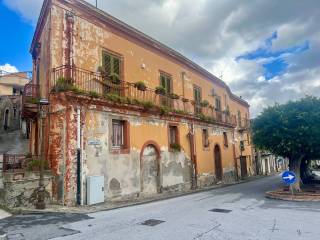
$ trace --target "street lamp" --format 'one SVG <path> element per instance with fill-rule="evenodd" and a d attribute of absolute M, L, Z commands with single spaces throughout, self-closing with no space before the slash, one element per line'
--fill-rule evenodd
<path fill-rule="evenodd" d="M 44 163 L 45 159 L 44 142 L 44 131 L 45 127 L 46 109 L 45 109 L 49 104 L 49 103 L 48 99 L 41 99 L 39 102 L 40 113 L 41 125 L 42 128 L 41 133 L 41 149 L 40 168 L 39 187 L 38 186 L 37 196 L 36 209 L 45 209 L 45 194 L 44 175 Z"/>

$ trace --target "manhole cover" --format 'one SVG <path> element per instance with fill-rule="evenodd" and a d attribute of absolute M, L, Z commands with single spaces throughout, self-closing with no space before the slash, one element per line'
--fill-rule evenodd
<path fill-rule="evenodd" d="M 225 213 L 229 213 L 233 210 L 223 209 L 218 209 L 216 208 L 214 209 L 208 210 L 212 212 Z"/>
<path fill-rule="evenodd" d="M 143 225 L 150 226 L 155 226 L 165 222 L 165 221 L 153 219 L 148 219 L 150 220 L 146 220 L 146 221 L 139 224 Z"/>

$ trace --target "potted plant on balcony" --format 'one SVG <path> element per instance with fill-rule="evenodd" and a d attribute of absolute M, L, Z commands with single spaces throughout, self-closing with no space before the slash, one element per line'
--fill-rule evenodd
<path fill-rule="evenodd" d="M 156 94 L 161 95 L 165 95 L 166 93 L 166 89 L 164 87 L 160 86 L 158 86 L 157 88 L 156 86 L 155 92 Z"/>
<path fill-rule="evenodd" d="M 182 101 L 185 103 L 189 102 L 189 99 L 185 98 L 182 98 Z"/>
<path fill-rule="evenodd" d="M 135 83 L 134 86 L 136 88 L 141 91 L 146 91 L 147 88 L 144 82 L 143 81 L 139 81 Z"/>
<path fill-rule="evenodd" d="M 114 73 L 109 76 L 111 81 L 113 84 L 117 84 L 117 85 L 121 83 L 121 81 L 119 75 L 115 73 Z"/>
<path fill-rule="evenodd" d="M 176 100 L 180 98 L 179 95 L 175 94 L 176 93 L 171 93 L 170 96 L 171 99 L 176 99 Z"/>
<path fill-rule="evenodd" d="M 209 102 L 207 100 L 203 100 L 200 105 L 202 106 L 200 107 L 208 107 L 209 106 Z"/>

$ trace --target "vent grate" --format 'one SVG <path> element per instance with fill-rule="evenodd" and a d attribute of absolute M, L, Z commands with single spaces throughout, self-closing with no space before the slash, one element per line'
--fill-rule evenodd
<path fill-rule="evenodd" d="M 229 213 L 233 210 L 224 209 L 220 209 L 216 208 L 214 209 L 208 210 L 212 212 L 225 213 Z"/>
<path fill-rule="evenodd" d="M 153 219 L 150 219 L 145 221 L 139 224 L 147 226 L 152 226 L 152 227 L 160 224 L 165 222 L 165 221 Z"/>

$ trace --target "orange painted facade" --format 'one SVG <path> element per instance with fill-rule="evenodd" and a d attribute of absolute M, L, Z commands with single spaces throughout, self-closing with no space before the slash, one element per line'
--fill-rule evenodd
<path fill-rule="evenodd" d="M 76 177 L 75 168 L 77 145 L 77 109 L 81 109 L 81 130 L 83 135 L 81 141 L 81 154 L 86 171 L 85 175 L 99 174 L 105 175 L 106 186 L 110 186 L 106 198 L 136 194 L 142 191 L 142 162 L 141 156 L 146 156 L 144 147 L 147 142 L 155 142 L 161 152 L 158 172 L 156 181 L 159 189 L 164 189 L 181 184 L 193 184 L 192 178 L 197 179 L 196 184 L 201 187 L 221 181 L 236 181 L 239 177 L 254 174 L 254 168 L 248 123 L 250 116 L 248 103 L 233 94 L 225 83 L 202 68 L 176 52 L 83 1 L 51 0 L 44 3 L 31 49 L 34 60 L 34 85 L 39 84 L 41 98 L 46 98 L 51 101 L 49 113 L 45 121 L 46 129 L 42 140 L 36 137 L 35 126 L 40 122 L 36 119 L 32 131 L 32 152 L 44 150 L 51 162 L 54 175 L 63 177 L 63 201 L 73 203 L 76 193 Z M 121 58 L 121 69 L 120 80 L 128 84 L 143 81 L 150 90 L 139 95 L 153 94 L 156 105 L 162 100 L 152 90 L 160 85 L 160 73 L 171 76 L 171 93 L 178 94 L 180 99 L 189 99 L 188 103 L 173 101 L 172 108 L 183 106 L 183 112 L 173 111 L 169 109 L 169 113 L 161 114 L 157 105 L 148 110 L 127 103 L 119 104 L 111 103 L 99 95 L 94 99 L 83 91 L 76 93 L 55 93 L 51 91 L 57 83 L 56 73 L 58 68 L 64 65 L 68 66 L 62 74 L 70 74 L 74 85 L 84 91 L 89 81 L 98 81 L 92 77 L 86 78 L 86 82 L 80 84 L 80 76 L 96 73 L 103 64 L 102 53 L 105 51 Z M 112 139 L 112 118 L 127 122 L 128 152 L 109 151 Z M 171 123 L 177 126 L 181 152 L 176 154 L 170 151 L 169 140 L 169 127 Z M 210 110 L 209 119 L 195 113 L 194 86 L 200 87 L 201 101 L 206 100 L 210 106 L 201 108 L 203 114 Z M 217 145 L 220 150 L 220 156 L 223 178 L 216 179 L 217 163 L 214 150 Z M 102 165 L 105 171 L 95 168 L 94 158 L 104 159 Z M 121 175 L 128 174 L 139 180 L 129 183 Z M 104 86 L 102 82 L 96 89 L 96 94 L 103 92 Z M 123 167 L 116 168 L 113 161 L 123 161 Z M 204 130 L 208 135 L 208 145 L 204 146 Z M 220 99 L 221 110 L 216 110 L 216 98 Z M 94 140 L 100 144 L 99 147 L 90 145 Z M 218 120 L 213 118 L 222 115 L 224 120 Z M 244 148 L 240 150 L 240 141 L 244 142 Z M 76 74 L 72 69 L 84 70 Z M 59 193 L 59 182 L 54 188 Z M 175 165 L 174 169 L 170 169 L 173 161 Z M 112 173 L 107 172 L 109 168 L 114 169 Z M 61 200 L 56 192 L 54 197 Z M 107 157 L 113 159 L 108 162 Z M 241 161 L 241 156 L 245 158 Z"/>

